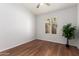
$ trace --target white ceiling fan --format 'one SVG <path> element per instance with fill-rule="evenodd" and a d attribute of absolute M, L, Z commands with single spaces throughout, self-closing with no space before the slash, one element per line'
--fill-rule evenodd
<path fill-rule="evenodd" d="M 50 3 L 38 3 L 36 7 L 37 8 L 39 8 L 41 5 L 45 5 L 50 6 Z"/>

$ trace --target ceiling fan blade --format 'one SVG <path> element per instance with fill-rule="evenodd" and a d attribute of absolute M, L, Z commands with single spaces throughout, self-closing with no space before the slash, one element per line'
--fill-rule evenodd
<path fill-rule="evenodd" d="M 50 3 L 44 3 L 48 6 L 50 6 Z"/>
<path fill-rule="evenodd" d="M 40 6 L 40 2 L 37 6 L 38 9 Z"/>

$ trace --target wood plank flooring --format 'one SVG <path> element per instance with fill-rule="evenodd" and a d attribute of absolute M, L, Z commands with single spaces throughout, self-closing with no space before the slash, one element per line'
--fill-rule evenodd
<path fill-rule="evenodd" d="M 71 46 L 68 48 L 65 47 L 65 45 L 57 43 L 47 41 L 39 40 L 35 39 L 37 40 L 34 40 L 30 42 L 23 44 L 14 48 L 6 50 L 7 51 L 0 52 L 0 55 L 3 56 L 79 56 L 79 50 L 75 47 Z"/>

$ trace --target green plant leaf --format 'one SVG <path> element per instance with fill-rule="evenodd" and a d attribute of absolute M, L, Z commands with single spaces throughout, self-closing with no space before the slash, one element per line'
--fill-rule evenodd
<path fill-rule="evenodd" d="M 68 39 L 74 38 L 75 37 L 75 33 L 76 27 L 74 26 L 71 25 L 73 24 L 66 24 L 68 25 L 64 25 L 63 28 L 63 36 L 67 38 Z"/>

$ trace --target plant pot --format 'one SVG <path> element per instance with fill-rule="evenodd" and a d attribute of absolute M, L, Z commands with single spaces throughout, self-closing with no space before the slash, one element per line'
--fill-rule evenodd
<path fill-rule="evenodd" d="M 67 37 L 67 42 L 66 47 L 70 48 L 69 47 L 69 41 Z"/>
<path fill-rule="evenodd" d="M 70 45 L 66 44 L 66 47 L 69 48 L 69 46 Z"/>

